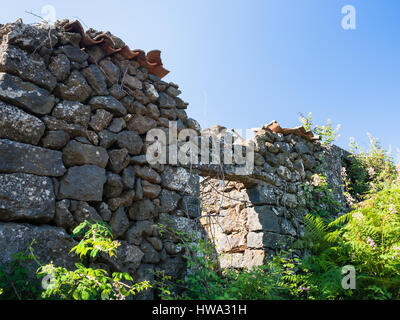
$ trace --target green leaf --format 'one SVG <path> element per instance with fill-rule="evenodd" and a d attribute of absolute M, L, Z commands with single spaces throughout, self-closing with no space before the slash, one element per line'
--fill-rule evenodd
<path fill-rule="evenodd" d="M 124 279 L 129 281 L 133 281 L 133 278 L 127 273 L 123 273 L 123 275 Z"/>

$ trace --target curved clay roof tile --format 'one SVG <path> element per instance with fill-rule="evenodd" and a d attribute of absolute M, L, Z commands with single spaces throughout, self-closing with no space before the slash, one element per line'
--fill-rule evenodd
<path fill-rule="evenodd" d="M 170 72 L 164 68 L 162 63 L 160 50 L 154 50 L 147 53 L 147 56 L 144 51 L 138 49 L 132 50 L 127 46 L 120 48 L 116 48 L 113 40 L 105 32 L 93 38 L 85 32 L 81 24 L 77 19 L 75 21 L 68 23 L 64 26 L 65 31 L 69 32 L 78 33 L 82 36 L 80 46 L 84 48 L 95 45 L 100 45 L 107 55 L 110 55 L 118 52 L 125 58 L 131 60 L 136 59 L 138 63 L 149 71 L 149 73 L 162 78 Z"/>
<path fill-rule="evenodd" d="M 320 140 L 320 136 L 314 136 L 312 132 L 313 131 L 306 131 L 304 127 L 290 128 L 282 128 L 277 121 L 273 120 L 270 124 L 266 126 L 266 129 L 268 129 L 275 133 L 280 133 L 284 135 L 293 134 L 297 135 L 305 139 L 312 141 Z"/>
<path fill-rule="evenodd" d="M 74 22 L 68 23 L 64 26 L 65 31 L 74 33 L 78 33 L 80 34 L 82 38 L 80 43 L 81 47 L 85 47 L 92 46 L 98 44 L 99 44 L 104 41 L 103 39 L 97 40 L 93 39 L 88 35 L 85 33 L 83 28 L 80 22 L 76 20 Z"/>

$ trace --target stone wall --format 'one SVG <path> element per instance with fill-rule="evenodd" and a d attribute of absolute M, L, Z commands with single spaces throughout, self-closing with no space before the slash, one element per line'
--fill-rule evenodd
<path fill-rule="evenodd" d="M 163 270 L 175 278 L 181 278 L 185 271 L 184 252 L 175 239 L 161 236 L 156 226 L 160 222 L 176 229 L 195 233 L 199 237 L 205 236 L 202 226 L 217 240 L 217 251 L 225 254 L 221 256 L 221 266 L 241 267 L 262 264 L 265 254 L 282 247 L 301 234 L 303 199 L 300 186 L 329 158 L 329 179 L 337 188 L 337 195 L 340 200 L 341 168 L 342 153 L 323 147 L 317 142 L 312 143 L 294 135 L 284 136 L 262 128 L 255 136 L 255 168 L 246 175 L 236 175 L 235 166 L 216 166 L 203 163 L 183 166 L 147 163 L 146 152 L 151 144 L 146 139 L 146 134 L 156 127 L 167 133 L 170 121 L 176 121 L 178 133 L 187 127 L 200 134 L 200 127 L 196 121 L 188 117 L 185 111 L 188 105 L 178 97 L 181 92 L 176 84 L 168 83 L 153 75 L 134 59 L 128 59 L 118 53 L 111 54 L 98 45 L 80 48 L 80 34 L 67 32 L 63 28 L 67 20 L 56 22 L 55 28 L 49 30 L 47 24 L 27 25 L 20 22 L 0 26 L 0 245 L 0 265 L 9 262 L 15 252 L 22 251 L 35 239 L 34 249 L 41 264 L 53 261 L 58 265 L 71 266 L 77 259 L 67 253 L 76 243 L 69 236 L 74 227 L 86 220 L 103 220 L 109 224 L 116 239 L 121 242 L 117 260 L 101 259 L 95 264 L 112 271 L 128 271 L 135 275 L 137 280 L 153 279 L 152 271 Z M 123 40 L 109 34 L 116 44 L 124 45 Z M 224 185 L 214 179 L 224 173 Z M 39 266 L 31 265 L 32 273 Z M 153 297 L 150 291 L 144 298 Z M 200 185 L 200 176 L 206 177 Z"/>
<path fill-rule="evenodd" d="M 277 250 L 287 248 L 289 244 L 303 234 L 303 216 L 307 214 L 304 190 L 302 186 L 307 182 L 312 182 L 312 176 L 317 173 L 326 176 L 335 198 L 340 203 L 342 212 L 347 210 L 347 204 L 343 194 L 344 189 L 342 177 L 342 159 L 347 156 L 347 152 L 335 146 L 324 146 L 317 142 L 312 142 L 295 135 L 276 134 L 264 128 L 256 132 L 254 140 L 255 144 L 255 167 L 249 175 L 244 176 L 224 175 L 225 179 L 219 173 L 219 178 L 215 178 L 216 174 L 206 178 L 201 183 L 201 190 L 200 195 L 202 202 L 203 217 L 201 221 L 210 238 L 214 240 L 219 258 L 221 267 L 241 268 L 262 265 L 265 258 L 271 257 Z M 210 130 L 218 134 L 222 129 L 218 126 Z"/>
<path fill-rule="evenodd" d="M 191 201 L 196 192 L 188 192 L 174 182 L 176 169 L 147 163 L 145 135 L 151 128 L 168 128 L 170 120 L 176 120 L 181 128 L 197 124 L 186 115 L 187 104 L 177 96 L 181 93 L 177 85 L 165 82 L 151 74 L 134 59 L 128 60 L 118 53 L 110 56 L 99 46 L 80 48 L 79 34 L 64 31 L 65 20 L 57 22 L 55 28 L 50 30 L 45 23 L 33 26 L 18 22 L 0 26 L 0 248 L 0 265 L 10 261 L 12 254 L 25 248 L 32 239 L 37 239 L 35 250 L 41 263 L 53 262 L 71 266 L 75 259 L 67 254 L 75 242 L 68 237 L 74 227 L 85 220 L 102 220 L 110 224 L 114 235 L 122 244 L 118 251 L 119 261 L 103 261 L 111 271 L 128 271 L 134 273 L 139 280 L 152 277 L 150 271 L 159 268 L 176 277 L 180 277 L 184 267 L 181 250 L 171 241 L 161 239 L 155 225 L 161 212 L 179 216 L 179 209 L 185 201 Z M 198 177 L 189 181 L 198 194 Z M 115 43 L 123 43 L 121 39 L 111 36 Z M 32 266 L 32 271 L 39 266 Z"/>

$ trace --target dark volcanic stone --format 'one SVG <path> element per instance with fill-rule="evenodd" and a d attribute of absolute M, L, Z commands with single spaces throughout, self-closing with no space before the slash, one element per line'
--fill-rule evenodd
<path fill-rule="evenodd" d="M 181 196 L 177 193 L 176 192 L 165 189 L 164 188 L 161 192 L 160 197 L 159 196 L 161 203 L 160 211 L 164 213 L 168 213 L 176 209 L 178 205 L 178 201 L 180 200 Z"/>
<path fill-rule="evenodd" d="M 108 149 L 109 148 L 117 141 L 117 135 L 107 130 L 104 130 L 99 133 L 100 142 L 100 146 L 101 146 Z"/>
<path fill-rule="evenodd" d="M 63 148 L 68 142 L 70 138 L 69 134 L 64 131 L 59 130 L 57 131 L 47 131 L 46 135 L 42 138 L 41 142 L 41 146 L 45 148 L 59 150 Z"/>
<path fill-rule="evenodd" d="M 184 196 L 182 200 L 182 210 L 188 214 L 191 218 L 198 218 L 201 214 L 200 201 L 198 197 L 194 196 Z"/>
<path fill-rule="evenodd" d="M 134 155 L 138 155 L 140 154 L 143 147 L 143 142 L 141 138 L 136 132 L 128 131 L 122 131 L 124 132 L 120 132 L 117 136 L 117 141 L 118 145 L 120 148 L 124 148 L 128 150 L 129 154 Z"/>
<path fill-rule="evenodd" d="M 102 201 L 103 187 L 106 180 L 106 175 L 104 169 L 94 165 L 85 165 L 83 166 L 70 168 L 61 181 L 58 195 L 60 199 L 70 199 L 86 201 Z"/>
<path fill-rule="evenodd" d="M 146 107 L 146 115 L 156 120 L 160 117 L 160 111 L 158 107 L 154 104 L 148 104 Z"/>
<path fill-rule="evenodd" d="M 143 199 L 145 200 L 138 201 L 134 203 L 131 207 L 129 211 L 129 215 L 132 220 L 142 221 L 151 219 L 157 215 L 157 211 L 153 203 L 148 199 Z"/>
<path fill-rule="evenodd" d="M 99 210 L 97 210 L 101 217 L 104 221 L 109 222 L 112 216 L 112 212 L 111 211 L 106 203 L 102 202 L 97 208 Z"/>
<path fill-rule="evenodd" d="M 129 221 L 127 216 L 123 207 L 120 207 L 113 215 L 110 221 L 110 225 L 114 238 L 116 239 L 124 235 L 127 230 L 128 230 L 129 226 Z"/>
<path fill-rule="evenodd" d="M 142 181 L 141 178 L 137 178 L 136 180 L 135 187 L 135 200 L 142 200 L 143 198 L 143 191 L 141 181 Z"/>
<path fill-rule="evenodd" d="M 117 150 L 112 150 L 108 152 L 110 161 L 109 163 L 109 167 L 113 172 L 118 174 L 129 165 L 130 161 L 128 150 L 124 149 L 115 149 Z"/>
<path fill-rule="evenodd" d="M 103 95 L 108 95 L 109 93 L 107 89 L 106 79 L 103 73 L 97 65 L 93 64 L 92 64 L 87 68 L 83 69 L 82 72 L 90 86 L 91 86 L 94 92 L 94 95 L 105 96 Z"/>
<path fill-rule="evenodd" d="M 112 113 L 109 112 L 103 109 L 98 109 L 97 111 L 96 109 L 96 114 L 92 116 L 90 123 L 90 125 L 96 132 L 100 132 L 107 128 L 112 120 L 113 116 Z"/>
<path fill-rule="evenodd" d="M 107 255 L 102 255 L 102 258 L 106 261 L 109 266 L 110 264 L 111 269 L 116 272 L 127 272 L 133 274 L 140 265 L 144 254 L 139 248 L 133 245 L 129 245 L 126 241 L 120 240 L 121 245 L 118 247 L 116 255 L 111 258 Z"/>
<path fill-rule="evenodd" d="M 91 88 L 82 74 L 78 70 L 73 70 L 70 75 L 67 81 L 58 85 L 55 90 L 55 94 L 63 100 L 67 100 L 83 102 L 87 100 L 90 96 L 92 92 Z"/>
<path fill-rule="evenodd" d="M 161 176 L 162 180 L 161 185 L 165 188 L 175 191 L 192 195 L 197 195 L 199 191 L 199 177 L 195 175 L 191 175 L 189 171 L 184 168 L 166 166 Z"/>
<path fill-rule="evenodd" d="M 63 176 L 66 170 L 62 161 L 62 156 L 61 152 L 46 149 L 39 147 L 4 139 L 0 139 L 0 172 L 10 173 L 17 172 L 28 173 L 43 176 Z"/>
<path fill-rule="evenodd" d="M 111 96 L 112 96 L 118 100 L 120 100 L 124 98 L 127 94 L 119 84 L 114 84 L 109 90 Z"/>
<path fill-rule="evenodd" d="M 160 92 L 158 102 L 160 107 L 163 108 L 172 108 L 176 107 L 176 103 L 175 99 L 170 96 L 167 94 L 163 92 Z"/>
<path fill-rule="evenodd" d="M 314 168 L 317 164 L 316 160 L 315 159 L 313 156 L 307 154 L 303 154 L 302 156 L 304 167 L 305 169 L 309 169 L 310 170 Z"/>
<path fill-rule="evenodd" d="M 114 133 L 118 133 L 124 129 L 126 128 L 126 124 L 124 119 L 122 118 L 114 118 L 108 128 L 108 130 Z"/>
<path fill-rule="evenodd" d="M 81 50 L 80 49 L 79 47 L 75 47 L 71 45 L 67 45 L 60 47 L 60 49 L 69 59 L 70 60 L 76 62 L 80 64 L 85 63 L 88 58 L 89 57 L 87 53 Z"/>
<path fill-rule="evenodd" d="M 72 140 L 68 144 L 63 151 L 63 160 L 66 166 L 78 166 L 87 164 L 91 164 L 96 165 L 102 168 L 106 168 L 109 158 L 107 152 L 104 148 L 100 147 L 93 146 L 89 144 L 85 144 Z"/>
<path fill-rule="evenodd" d="M 136 176 L 137 176 L 148 181 L 152 183 L 158 184 L 161 182 L 161 178 L 159 174 L 153 169 L 147 166 L 135 166 L 135 168 Z"/>
<path fill-rule="evenodd" d="M 25 252 L 32 243 L 32 239 L 36 240 L 33 246 L 35 257 L 44 265 L 53 262 L 58 267 L 63 267 L 73 271 L 76 268 L 75 263 L 79 262 L 78 256 L 66 254 L 77 244 L 67 233 L 64 229 L 46 225 L 38 226 L 22 223 L 0 223 L 0 246 L 2 249 L 0 252 L 0 265 L 5 265 L 11 262 L 16 253 Z M 28 271 L 28 279 L 37 280 L 36 273 L 38 266 L 36 261 L 28 260 L 24 261 L 24 266 Z"/>
<path fill-rule="evenodd" d="M 178 109 L 174 108 L 166 109 L 162 108 L 160 109 L 161 113 L 161 117 L 167 118 L 169 120 L 173 121 L 177 119 L 177 115 L 176 110 Z"/>
<path fill-rule="evenodd" d="M 275 212 L 268 206 L 256 206 L 253 208 L 247 208 L 247 222 L 246 226 L 249 231 L 267 231 L 271 232 L 280 233 L 281 229 L 280 230 L 279 219 Z"/>
<path fill-rule="evenodd" d="M 58 40 L 54 33 L 54 30 L 49 32 L 48 28 L 38 28 L 37 26 L 21 23 L 15 22 L 17 23 L 7 24 L 2 31 L 3 41 L 21 48 L 30 52 L 39 52 L 42 47 L 53 47 L 57 44 Z"/>
<path fill-rule="evenodd" d="M 73 226 L 74 222 L 74 220 L 73 216 L 69 210 L 69 206 L 70 202 L 69 200 L 63 200 L 56 203 L 55 219 L 54 220 L 57 226 L 57 227 L 61 227 L 67 230 L 69 228 Z"/>
<path fill-rule="evenodd" d="M 108 198 L 116 198 L 120 196 L 123 190 L 123 185 L 122 178 L 117 174 L 113 174 L 115 173 L 108 172 L 107 175 L 107 181 L 104 188 L 104 195 Z"/>
<path fill-rule="evenodd" d="M 151 199 L 155 199 L 159 195 L 161 191 L 161 187 L 159 185 L 155 184 L 153 184 L 145 180 L 142 180 L 142 185 L 143 193 L 144 197 Z"/>
<path fill-rule="evenodd" d="M 140 247 L 141 250 L 144 254 L 142 261 L 144 263 L 156 264 L 160 262 L 161 256 L 160 258 L 160 253 L 156 251 L 152 245 L 147 241 L 143 241 Z"/>
<path fill-rule="evenodd" d="M 91 105 L 92 109 L 93 110 L 100 109 L 104 109 L 116 115 L 117 116 L 124 116 L 128 113 L 127 112 L 126 108 L 118 100 L 111 96 L 96 96 L 91 99 L 89 103 Z"/>
<path fill-rule="evenodd" d="M 43 58 L 38 55 L 29 55 L 24 51 L 16 47 L 5 44 L 0 47 L 0 72 L 5 72 L 19 77 L 23 80 L 31 82 L 51 92 L 55 87 L 57 83 L 55 78 L 47 69 Z"/>
<path fill-rule="evenodd" d="M 54 218 L 55 210 L 55 198 L 52 180 L 47 177 L 41 177 L 29 174 L 21 173 L 15 173 L 11 174 L 0 174 L 0 221 L 22 221 L 40 223 L 46 223 L 50 221 Z"/>
<path fill-rule="evenodd" d="M 136 221 L 133 226 L 129 229 L 126 236 L 127 240 L 130 244 L 140 245 L 142 241 L 142 237 L 147 237 L 151 236 L 156 233 L 156 230 L 154 226 L 154 223 L 150 221 Z"/>
<path fill-rule="evenodd" d="M 57 80 L 57 81 L 61 82 L 66 80 L 69 76 L 70 72 L 71 64 L 69 60 L 66 55 L 62 54 L 58 54 L 60 55 L 53 56 L 50 61 L 49 68 L 50 71 Z"/>
<path fill-rule="evenodd" d="M 247 192 L 251 202 L 258 205 L 263 204 L 267 204 L 278 205 L 278 201 L 277 197 L 274 192 L 274 188 L 272 186 L 266 185 L 259 185 L 257 186 L 247 190 Z"/>
<path fill-rule="evenodd" d="M 102 221 L 101 217 L 94 208 L 84 201 L 79 201 L 76 209 L 73 214 L 75 222 L 79 224 L 85 221 L 94 222 Z"/>
<path fill-rule="evenodd" d="M 30 82 L 26 82 L 15 76 L 4 73 L 0 73 L 0 99 L 20 107 L 29 112 L 42 115 L 49 114 L 54 106 L 55 102 L 54 96 L 50 95 L 48 91 L 41 88 Z"/>
<path fill-rule="evenodd" d="M 106 54 L 103 49 L 99 46 L 92 46 L 85 48 L 86 53 L 89 55 L 88 62 L 94 64 L 98 64 L 99 61 L 104 58 Z"/>
<path fill-rule="evenodd" d="M 135 170 L 133 166 L 129 166 L 123 170 L 122 177 L 122 181 L 125 188 L 132 189 L 134 188 L 135 180 Z"/>
<path fill-rule="evenodd" d="M 38 144 L 45 130 L 45 126 L 43 122 L 39 119 L 27 113 L 16 107 L 7 104 L 0 101 L 0 138 L 4 138 L 34 145 Z"/>
<path fill-rule="evenodd" d="M 83 126 L 83 127 L 87 127 L 91 117 L 91 110 L 90 106 L 81 104 L 82 103 L 71 101 L 64 101 L 61 103 L 57 104 L 55 108 L 53 109 L 52 116 L 58 119 L 66 121 L 68 123 L 72 123 Z"/>
<path fill-rule="evenodd" d="M 75 137 L 79 136 L 84 137 L 88 137 L 88 131 L 83 127 L 79 125 L 73 124 L 68 123 L 62 120 L 60 120 L 50 116 L 46 116 L 41 119 L 45 124 L 46 125 L 46 129 L 52 131 L 56 131 L 61 130 L 67 132 L 71 137 Z"/>
<path fill-rule="evenodd" d="M 304 142 L 303 142 L 300 141 L 295 144 L 294 149 L 295 149 L 297 153 L 302 154 L 309 154 L 311 155 L 312 153 L 308 147 Z"/>
<path fill-rule="evenodd" d="M 130 207 L 135 199 L 135 191 L 133 190 L 127 190 L 123 192 L 120 198 L 121 198 L 121 206 L 126 207 Z"/>
<path fill-rule="evenodd" d="M 130 130 L 138 132 L 139 134 L 143 134 L 147 133 L 150 129 L 157 127 L 157 122 L 153 119 L 149 117 L 140 115 L 135 115 L 127 124 L 127 128 Z"/>
<path fill-rule="evenodd" d="M 120 78 L 120 69 L 109 59 L 103 59 L 99 64 L 102 71 L 104 72 L 106 76 L 106 80 L 108 85 L 111 86 L 118 83 Z"/>

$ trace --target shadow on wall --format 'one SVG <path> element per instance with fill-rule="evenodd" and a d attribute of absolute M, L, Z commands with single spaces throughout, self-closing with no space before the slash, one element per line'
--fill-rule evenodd
<path fill-rule="evenodd" d="M 306 203 L 306 195 L 303 187 L 304 183 L 311 181 L 313 174 L 320 173 L 324 175 L 333 191 L 333 195 L 340 205 L 343 212 L 347 210 L 347 204 L 343 195 L 342 160 L 348 154 L 337 146 L 323 147 L 318 143 L 312 143 L 294 135 L 283 136 L 262 130 L 256 133 L 255 167 L 251 175 L 247 176 L 222 175 L 215 172 L 203 172 L 204 178 L 200 185 L 200 197 L 202 201 L 203 217 L 201 221 L 209 237 L 214 240 L 221 268 L 249 268 L 263 264 L 266 259 L 272 258 L 276 252 L 288 248 L 291 243 L 303 234 L 303 217 L 307 214 Z M 230 181 L 223 181 L 222 176 Z"/>
<path fill-rule="evenodd" d="M 201 184 L 201 195 L 203 209 L 206 213 L 201 222 L 209 237 L 214 241 L 221 268 L 249 268 L 256 266 L 263 265 L 265 259 L 272 256 L 276 250 L 284 249 L 298 234 L 297 230 L 287 218 L 288 212 L 283 208 L 277 206 L 273 190 L 264 185 L 258 185 L 247 187 L 241 182 L 228 181 L 223 187 L 221 181 L 206 177 Z M 270 200 L 263 199 L 268 196 Z"/>

